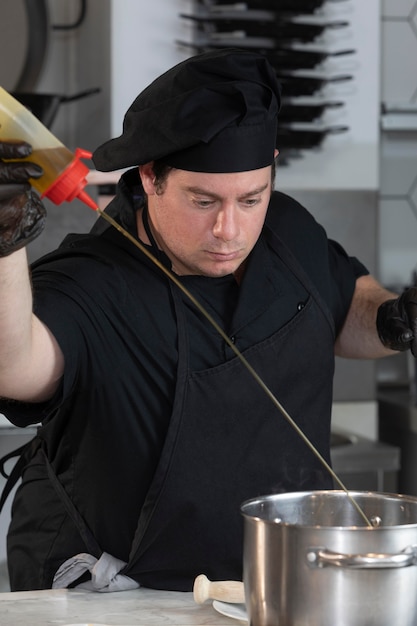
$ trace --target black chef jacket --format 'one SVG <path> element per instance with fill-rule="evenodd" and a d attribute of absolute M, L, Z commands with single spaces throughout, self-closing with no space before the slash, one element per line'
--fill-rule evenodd
<path fill-rule="evenodd" d="M 127 562 L 140 511 L 160 455 L 171 414 L 175 386 L 178 336 L 173 304 L 166 277 L 130 242 L 114 228 L 96 228 L 96 234 L 69 237 L 57 251 L 36 262 L 33 269 L 34 311 L 56 336 L 65 357 L 65 372 L 61 386 L 52 400 L 41 405 L 1 402 L 0 409 L 18 427 L 42 421 L 41 436 L 46 443 L 47 454 L 61 483 L 92 530 L 98 543 L 107 552 Z M 181 278 L 185 285 L 208 309 L 241 351 L 268 337 L 296 316 L 307 296 L 305 289 L 272 254 L 266 239 L 262 234 L 250 256 L 242 284 L 238 289 L 232 276 L 216 279 L 193 276 Z M 350 258 L 338 244 L 328 240 L 323 229 L 304 208 L 288 196 L 274 192 L 266 222 L 283 239 L 326 303 L 337 331 L 341 327 L 350 304 L 356 277 L 367 272 L 359 262 Z M 25 559 L 27 571 L 41 571 L 37 584 L 32 578 L 15 584 L 19 589 L 49 586 L 52 575 L 62 561 L 86 549 L 77 533 L 65 520 L 66 511 L 48 507 L 55 496 L 43 468 L 34 464 L 24 478 L 13 508 L 12 537 L 18 541 L 8 559 Z M 234 357 L 231 349 L 184 296 L 190 346 L 190 370 L 196 371 L 215 366 Z M 134 174 L 128 173 L 121 182 L 118 193 L 109 210 L 131 229 L 136 198 L 128 183 Z M 279 318 L 263 316 L 261 293 L 272 284 L 279 294 L 281 304 Z M 51 552 L 53 557 L 45 569 L 38 566 Z"/>

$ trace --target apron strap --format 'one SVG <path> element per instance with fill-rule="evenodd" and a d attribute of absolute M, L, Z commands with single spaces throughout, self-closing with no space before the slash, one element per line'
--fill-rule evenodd
<path fill-rule="evenodd" d="M 22 475 L 24 468 L 36 452 L 41 445 L 41 441 L 39 437 L 35 436 L 32 440 L 6 455 L 0 459 L 0 472 L 3 477 L 7 479 L 6 483 L 1 494 L 0 501 L 0 513 L 1 513 L 8 497 Z M 11 458 L 19 457 L 9 475 L 5 469 L 5 465 Z"/>
<path fill-rule="evenodd" d="M 0 472 L 7 480 L 0 497 L 0 514 L 8 497 L 22 475 L 25 468 L 38 452 L 43 456 L 49 479 L 59 499 L 64 506 L 67 513 L 75 525 L 89 552 L 97 558 L 99 558 L 103 552 L 97 542 L 85 521 L 71 500 L 58 478 L 48 458 L 44 447 L 45 443 L 41 437 L 35 436 L 32 440 L 1 458 L 0 461 Z M 9 475 L 6 471 L 5 466 L 6 462 L 15 457 L 19 457 Z"/>
<path fill-rule="evenodd" d="M 50 480 L 58 497 L 64 506 L 67 513 L 75 525 L 88 550 L 89 553 L 97 558 L 99 558 L 103 552 L 96 540 L 92 532 L 65 490 L 63 486 L 57 477 L 55 472 L 46 454 L 45 450 L 41 448 L 48 474 Z"/>

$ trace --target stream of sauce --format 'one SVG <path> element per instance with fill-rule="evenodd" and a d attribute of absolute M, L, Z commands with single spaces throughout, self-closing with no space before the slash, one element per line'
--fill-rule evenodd
<path fill-rule="evenodd" d="M 108 222 L 129 240 L 159 268 L 186 296 L 199 310 L 216 330 L 240 360 L 245 367 L 271 400 L 276 407 L 318 459 L 321 463 L 344 492 L 367 526 L 374 528 L 381 526 L 381 519 L 376 516 L 368 518 L 363 510 L 352 496 L 347 488 L 331 467 L 288 413 L 276 397 L 222 329 L 210 314 L 195 298 L 184 286 L 172 272 L 167 268 L 144 246 L 109 215 L 97 207 L 96 210 L 99 215 Z"/>

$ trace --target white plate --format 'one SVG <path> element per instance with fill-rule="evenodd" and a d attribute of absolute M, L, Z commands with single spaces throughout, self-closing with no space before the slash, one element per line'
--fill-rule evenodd
<path fill-rule="evenodd" d="M 245 606 L 244 604 L 237 604 L 221 602 L 214 600 L 213 603 L 213 608 L 218 612 L 223 615 L 242 622 L 248 623 L 248 617 Z"/>

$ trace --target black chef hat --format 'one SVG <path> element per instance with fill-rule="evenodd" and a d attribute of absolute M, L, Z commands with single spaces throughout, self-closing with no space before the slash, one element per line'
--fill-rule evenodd
<path fill-rule="evenodd" d="M 265 57 L 259 54 L 243 50 L 223 49 L 194 56 L 175 66 L 155 80 L 136 98 L 125 115 L 122 135 L 103 144 L 94 152 L 93 160 L 97 170 L 108 171 L 142 164 L 155 160 L 164 159 L 166 163 L 180 169 L 205 172 L 234 172 L 252 170 L 267 166 L 273 162 L 277 130 L 277 119 L 280 103 L 280 87 L 273 69 Z"/>

